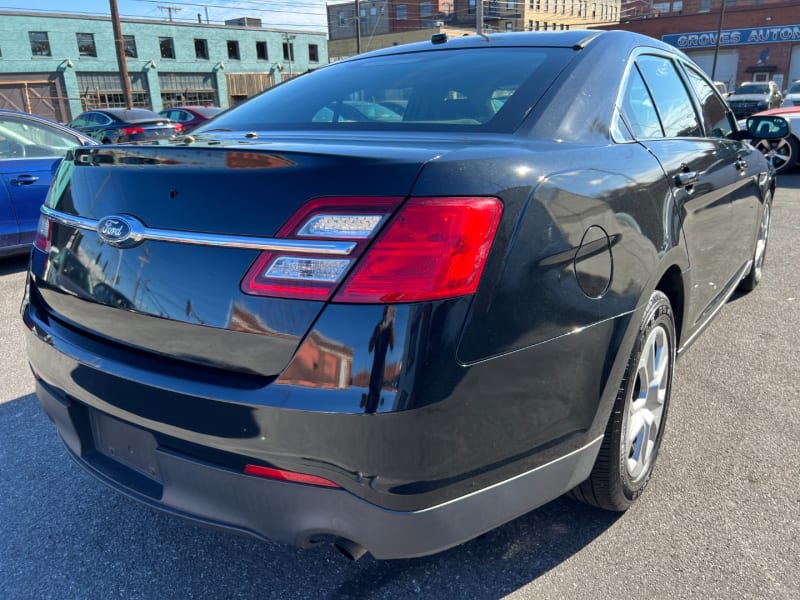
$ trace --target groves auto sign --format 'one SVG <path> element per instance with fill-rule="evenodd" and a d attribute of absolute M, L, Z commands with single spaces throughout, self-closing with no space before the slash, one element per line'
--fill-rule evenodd
<path fill-rule="evenodd" d="M 800 43 L 800 24 L 795 25 L 785 25 L 770 27 L 731 29 L 720 31 L 719 40 L 720 46 L 752 44 L 765 44 L 789 42 Z M 665 35 L 661 37 L 663 41 L 680 49 L 707 48 L 716 46 L 717 40 L 717 31 L 704 31 Z"/>

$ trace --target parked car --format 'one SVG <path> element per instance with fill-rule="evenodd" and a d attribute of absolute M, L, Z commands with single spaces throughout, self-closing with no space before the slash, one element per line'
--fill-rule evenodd
<path fill-rule="evenodd" d="M 108 108 L 91 110 L 82 113 L 70 123 L 71 127 L 83 132 L 104 144 L 148 141 L 157 140 L 171 140 L 183 134 L 183 125 L 172 121 L 150 110 L 137 108 L 130 109 L 120 108 Z"/>
<path fill-rule="evenodd" d="M 675 362 L 737 289 L 751 290 L 762 277 L 776 176 L 764 156 L 743 140 L 768 125 L 765 137 L 786 136 L 789 125 L 779 117 L 755 117 L 742 133 L 727 105 L 700 69 L 668 44 L 626 31 L 566 31 L 458 37 L 389 48 L 343 60 L 282 84 L 225 113 L 177 144 L 82 148 L 61 170 L 65 185 L 44 208 L 23 306 L 30 362 L 39 399 L 75 460 L 101 481 L 149 505 L 191 520 L 305 547 L 330 542 L 353 559 L 368 551 L 380 559 L 430 554 L 460 544 L 565 493 L 608 510 L 624 511 L 643 493 L 656 463 L 669 409 Z M 92 281 L 60 284 L 50 256 L 67 247 Z M 402 101 L 402 119 L 351 108 L 354 97 L 373 104 Z"/>
<path fill-rule="evenodd" d="M 793 82 L 791 86 L 787 89 L 784 95 L 783 101 L 781 107 L 800 107 L 800 80 L 798 80 Z"/>
<path fill-rule="evenodd" d="M 786 137 L 775 139 L 755 139 L 753 143 L 767 158 L 774 167 L 777 173 L 783 173 L 800 165 L 800 104 L 798 106 L 774 109 L 757 113 L 753 116 L 779 116 L 787 120 L 791 129 L 791 134 Z"/>
<path fill-rule="evenodd" d="M 44 118 L 16 111 L 0 109 L 0 257 L 29 252 L 35 235 L 40 215 L 40 207 L 44 201 L 53 176 L 61 160 L 67 152 L 76 146 L 96 143 L 78 132 Z"/>
<path fill-rule="evenodd" d="M 768 109 L 780 107 L 783 99 L 780 91 L 774 81 L 767 82 L 749 82 L 741 84 L 728 97 L 728 102 L 737 118 L 744 118 L 754 113 Z"/>
<path fill-rule="evenodd" d="M 201 124 L 223 112 L 224 109 L 214 106 L 177 106 L 159 112 L 160 115 L 178 123 L 182 124 L 184 133 L 188 133 Z"/>

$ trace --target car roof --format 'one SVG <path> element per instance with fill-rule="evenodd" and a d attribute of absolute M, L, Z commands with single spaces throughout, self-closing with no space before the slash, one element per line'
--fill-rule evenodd
<path fill-rule="evenodd" d="M 103 108 L 101 109 L 94 109 L 85 112 L 95 112 L 102 113 L 122 121 L 144 120 L 161 117 L 158 114 L 147 109 L 137 108 L 127 109 L 129 108 Z"/>
<path fill-rule="evenodd" d="M 568 31 L 513 32 L 481 35 L 473 34 L 453 37 L 433 35 L 430 41 L 411 43 L 377 50 L 346 59 L 350 61 L 376 56 L 381 56 L 433 50 L 450 50 L 462 48 L 476 48 L 492 46 L 499 47 L 532 47 L 573 48 L 578 50 L 598 40 L 608 41 L 620 46 L 634 47 L 644 45 L 662 49 L 683 56 L 683 52 L 672 46 L 648 36 L 628 31 L 614 30 L 566 30 Z"/>

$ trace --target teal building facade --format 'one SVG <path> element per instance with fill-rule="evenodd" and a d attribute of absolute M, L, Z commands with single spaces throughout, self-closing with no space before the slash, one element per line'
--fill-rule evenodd
<path fill-rule="evenodd" d="M 282 31 L 264 28 L 259 19 L 243 18 L 227 22 L 223 25 L 124 18 L 121 23 L 128 71 L 134 105 L 158 111 L 176 105 L 215 105 L 226 108 L 287 78 L 328 64 L 326 33 L 304 31 Z M 111 19 L 104 17 L 0 11 L 0 107 L 26 111 L 66 122 L 88 108 L 126 106 Z"/>

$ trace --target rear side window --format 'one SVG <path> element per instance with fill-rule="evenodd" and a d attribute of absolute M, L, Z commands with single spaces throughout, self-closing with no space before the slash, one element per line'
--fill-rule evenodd
<path fill-rule="evenodd" d="M 700 102 L 703 115 L 704 125 L 708 136 L 723 138 L 729 137 L 735 128 L 725 104 L 705 78 L 687 64 L 686 69 L 689 80 Z"/>
<path fill-rule="evenodd" d="M 422 52 L 376 57 L 339 63 L 287 82 L 268 91 L 218 118 L 212 127 L 235 130 L 274 129 L 459 130 L 510 132 L 517 126 L 575 52 L 568 48 L 518 48 L 496 47 Z"/>
<path fill-rule="evenodd" d="M 639 139 L 645 139 L 660 138 L 664 135 L 652 97 L 635 65 L 630 72 L 622 98 L 622 112 L 634 136 Z"/>
<path fill-rule="evenodd" d="M 666 137 L 703 137 L 703 132 L 688 91 L 678 73 L 675 64 L 667 58 L 651 55 L 643 55 L 638 58 L 636 62 L 653 99 Z"/>

